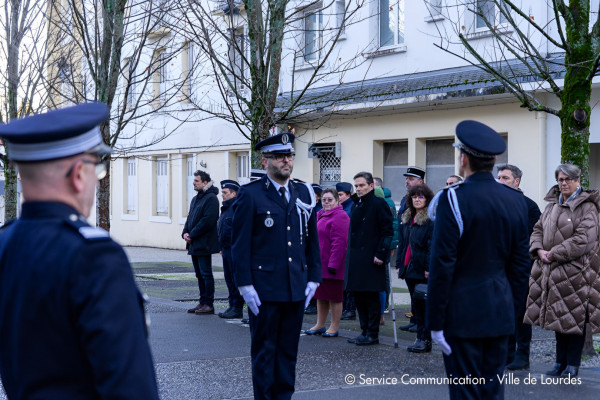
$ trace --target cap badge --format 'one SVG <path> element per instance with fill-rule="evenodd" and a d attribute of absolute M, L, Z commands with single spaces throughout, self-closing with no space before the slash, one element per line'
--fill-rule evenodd
<path fill-rule="evenodd" d="M 288 134 L 283 134 L 281 138 L 281 140 L 284 145 L 288 144 L 289 140 L 289 138 Z"/>

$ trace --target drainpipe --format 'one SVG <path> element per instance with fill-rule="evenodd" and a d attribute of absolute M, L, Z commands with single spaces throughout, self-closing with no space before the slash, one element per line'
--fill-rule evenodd
<path fill-rule="evenodd" d="M 539 129 L 538 134 L 539 146 L 538 144 L 539 154 L 540 171 L 539 178 L 539 199 L 541 200 L 548 190 L 547 186 L 547 156 L 546 158 L 547 152 L 546 144 L 547 132 L 547 114 L 544 112 L 536 111 L 536 117 L 539 122 Z"/>

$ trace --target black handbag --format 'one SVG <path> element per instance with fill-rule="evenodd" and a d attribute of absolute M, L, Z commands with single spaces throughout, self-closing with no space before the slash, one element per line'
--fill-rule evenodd
<path fill-rule="evenodd" d="M 413 298 L 417 300 L 426 300 L 427 298 L 427 293 L 428 287 L 427 283 L 420 283 L 415 286 L 413 294 Z"/>

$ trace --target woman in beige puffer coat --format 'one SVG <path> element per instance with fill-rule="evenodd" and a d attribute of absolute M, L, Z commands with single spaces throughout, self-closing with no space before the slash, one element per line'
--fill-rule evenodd
<path fill-rule="evenodd" d="M 598 275 L 600 264 L 598 256 L 599 240 L 599 220 L 600 198 L 597 190 L 582 190 L 579 180 L 580 168 L 569 164 L 560 164 L 555 171 L 558 184 L 551 188 L 545 199 L 549 203 L 534 228 L 530 242 L 530 252 L 534 261 L 529 282 L 530 286 L 524 322 L 554 331 L 556 336 L 556 363 L 554 369 L 546 373 L 552 376 L 574 376 L 578 373 L 584 341 L 585 324 L 588 320 L 593 333 L 600 333 L 600 282 Z"/>

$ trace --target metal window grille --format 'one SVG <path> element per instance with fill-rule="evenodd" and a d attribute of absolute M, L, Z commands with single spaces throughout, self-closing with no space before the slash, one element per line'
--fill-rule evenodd
<path fill-rule="evenodd" d="M 325 152 L 321 154 L 319 159 L 320 165 L 320 185 L 324 187 L 334 187 L 337 182 L 340 182 L 341 178 L 341 157 L 337 157 L 334 152 Z"/>

